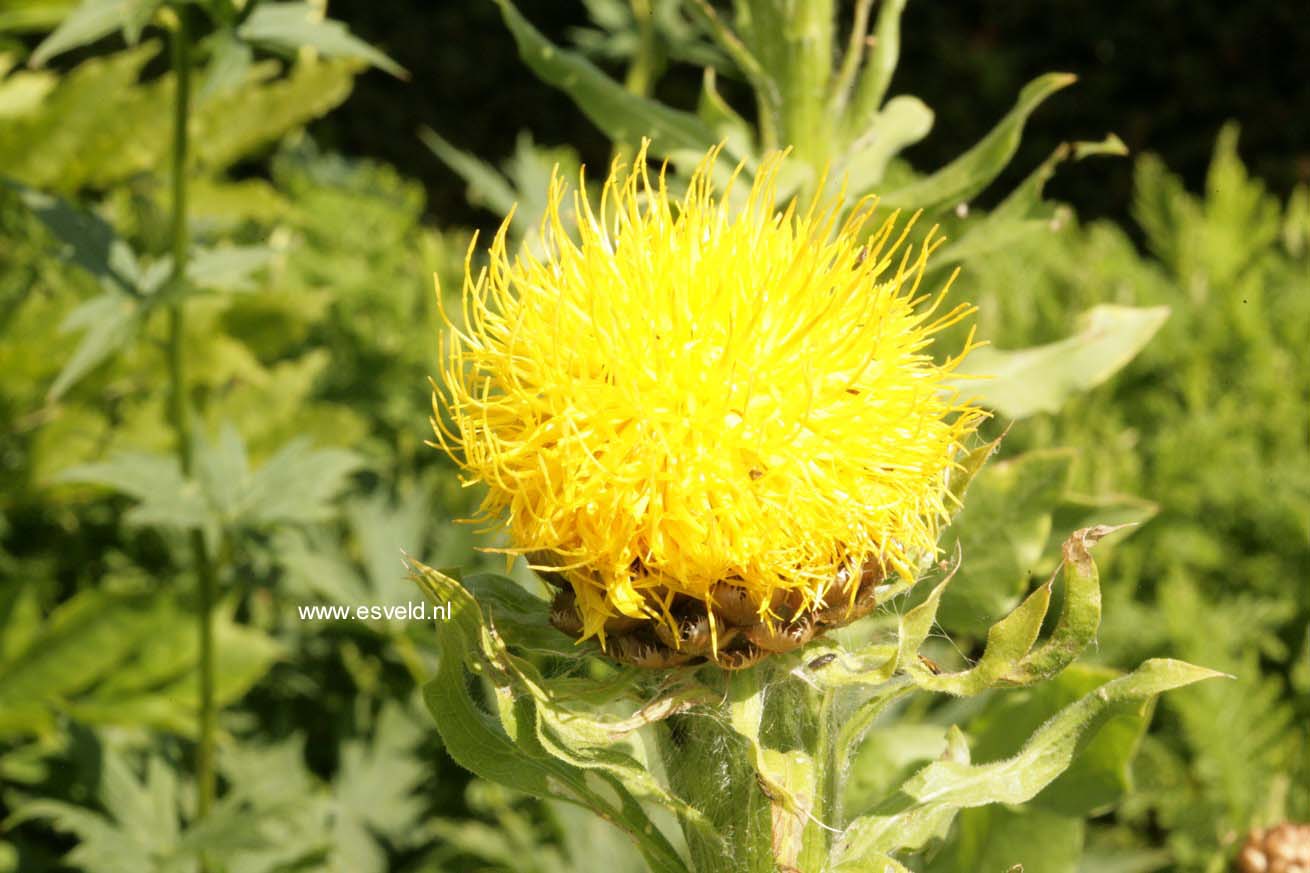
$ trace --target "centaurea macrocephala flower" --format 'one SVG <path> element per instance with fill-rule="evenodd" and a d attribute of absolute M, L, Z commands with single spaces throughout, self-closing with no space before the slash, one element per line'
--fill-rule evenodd
<path fill-rule="evenodd" d="M 847 208 L 841 197 L 775 203 L 782 154 L 764 160 L 743 199 L 730 196 L 749 173 L 739 166 L 720 192 L 712 182 L 718 148 L 706 155 L 681 197 L 670 192 L 663 170 L 652 173 L 643 147 L 630 166 L 615 162 L 597 205 L 589 202 L 583 181 L 571 196 L 578 228 L 569 233 L 560 214 L 570 195 L 563 179 L 552 181 L 540 253 L 508 253 L 508 219 L 491 244 L 489 265 L 475 272 L 469 247 L 461 318 L 448 317 L 434 420 L 440 444 L 486 492 L 479 515 L 506 524 L 513 547 L 561 588 L 551 619 L 580 638 L 595 637 L 620 660 L 657 666 L 705 657 L 731 668 L 800 644 L 825 627 L 843 623 L 872 609 L 872 586 L 895 573 L 911 579 L 935 553 L 939 529 L 949 513 L 947 475 L 983 413 L 959 399 L 946 382 L 969 347 L 940 364 L 928 353 L 934 334 L 970 315 L 967 304 L 941 311 L 945 291 L 919 293 L 934 235 L 916 247 L 905 243 L 914 220 L 872 222 L 877 200 L 868 197 Z"/>

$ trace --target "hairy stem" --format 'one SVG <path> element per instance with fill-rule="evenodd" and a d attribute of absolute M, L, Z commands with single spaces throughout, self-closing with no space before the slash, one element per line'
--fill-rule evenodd
<path fill-rule="evenodd" d="M 832 841 L 832 832 L 826 827 L 837 827 L 841 814 L 840 805 L 842 757 L 838 749 L 835 690 L 829 689 L 821 693 L 813 760 L 815 771 L 815 791 L 810 823 L 806 825 L 804 843 L 798 866 L 804 871 L 821 871 L 826 869 Z"/>
<path fill-rule="evenodd" d="M 170 285 L 175 297 L 169 305 L 167 350 L 170 387 L 170 423 L 174 431 L 178 458 L 184 473 L 189 476 L 195 467 L 194 441 L 184 357 L 185 297 L 178 292 L 185 281 L 189 243 L 187 208 L 187 175 L 189 152 L 188 125 L 191 107 L 191 42 L 186 9 L 179 9 L 177 26 L 171 41 L 171 62 L 176 82 L 170 171 L 172 196 L 171 235 L 172 269 Z M 190 547 L 198 584 L 198 634 L 199 638 L 198 681 L 200 696 L 196 753 L 197 817 L 205 817 L 213 805 L 215 794 L 214 747 L 216 726 L 212 616 L 216 585 L 215 570 L 202 529 L 193 529 L 190 534 Z"/>

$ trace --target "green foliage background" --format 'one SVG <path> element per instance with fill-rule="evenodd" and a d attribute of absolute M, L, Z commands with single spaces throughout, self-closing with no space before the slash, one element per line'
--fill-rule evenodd
<path fill-rule="evenodd" d="M 643 870 L 620 833 L 582 811 L 472 778 L 445 756 L 416 691 L 439 659 L 432 629 L 405 622 L 300 622 L 295 609 L 305 603 L 407 602 L 418 598 L 398 559 L 402 550 L 435 566 L 504 569 L 472 551 L 487 538 L 453 522 L 472 505 L 449 464 L 425 446 L 437 319 L 430 276 L 455 300 L 470 233 L 430 207 L 416 173 L 331 151 L 319 141 L 350 141 L 329 119 L 374 58 L 360 52 L 275 51 L 221 76 L 221 45 L 210 45 L 198 84 L 192 205 L 195 244 L 184 351 L 199 409 L 200 494 L 187 491 L 170 456 L 161 292 L 168 269 L 167 160 L 172 83 L 151 29 L 135 47 L 107 41 L 43 69 L 24 68 L 29 51 L 72 5 L 24 0 L 0 11 L 0 670 L 0 870 L 191 870 L 202 852 L 234 871 Z M 1244 169 L 1236 126 L 1219 133 L 1203 188 L 1190 189 L 1157 156 L 1134 156 L 1130 223 L 1079 222 L 1075 208 L 1044 203 L 1022 183 L 1044 153 L 987 190 L 1024 194 L 990 210 L 946 211 L 941 217 L 965 270 L 953 293 L 979 304 L 979 334 L 1002 350 L 1037 347 L 1037 367 L 1078 350 L 1132 364 L 1110 380 L 1070 378 L 1053 413 L 1024 397 L 998 400 L 998 433 L 1013 418 L 1000 461 L 981 475 L 959 536 L 966 568 L 942 607 L 932 656 L 949 665 L 978 657 L 984 629 L 1053 568 L 1062 535 L 1086 522 L 1143 521 L 1141 529 L 1113 541 L 1101 569 L 1106 602 L 1099 649 L 1050 685 L 912 708 L 859 753 L 849 791 L 874 797 L 944 751 L 951 723 L 967 726 L 975 761 L 1002 758 L 1057 708 L 1149 657 L 1182 657 L 1236 677 L 1175 692 L 1105 729 L 1071 774 L 1028 804 L 970 809 L 923 860 L 926 870 L 1221 871 L 1251 825 L 1310 818 L 1310 266 L 1310 192 L 1273 195 Z M 188 765 L 197 709 L 194 581 L 185 557 L 187 528 L 202 528 L 223 559 L 216 631 L 223 801 L 197 824 Z M 423 138 L 466 179 L 473 202 L 502 213 L 510 200 L 536 201 L 554 164 L 576 164 L 576 151 L 523 138 L 507 164 L 470 160 L 457 118 Z M 692 16 L 657 3 L 665 97 L 697 93 L 685 65 L 718 68 L 727 95 L 752 117 L 732 60 Z M 639 49 L 642 29 L 623 4 L 595 1 L 586 33 L 551 33 L 621 72 Z M 1169 308 L 1116 351 L 1097 346 L 1105 323 L 1079 317 L 1104 305 Z M 532 135 L 597 151 L 574 121 Z M 890 190 L 922 179 L 898 157 L 875 180 Z M 423 85 L 388 80 L 400 112 Z M 1012 547 L 984 566 L 966 558 L 1000 541 Z M 503 27 L 491 3 L 468 19 Z M 1110 161 L 1060 171 L 1094 179 Z M 1013 88 L 989 106 L 989 121 L 1006 110 Z"/>

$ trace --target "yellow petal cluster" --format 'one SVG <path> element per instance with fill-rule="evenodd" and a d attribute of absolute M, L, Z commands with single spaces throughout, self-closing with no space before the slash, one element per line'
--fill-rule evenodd
<path fill-rule="evenodd" d="M 873 226 L 874 198 L 847 205 L 840 196 L 777 204 L 782 154 L 769 157 L 753 174 L 739 166 L 723 186 L 714 186 L 717 149 L 707 154 L 682 194 L 671 192 L 663 170 L 649 169 L 644 148 L 630 165 L 615 162 L 597 204 L 556 177 L 552 183 L 538 251 L 509 252 L 507 219 L 491 244 L 487 266 L 474 271 L 469 247 L 461 317 L 448 316 L 433 419 L 440 444 L 463 467 L 465 482 L 486 484 L 480 516 L 506 524 L 514 553 L 546 555 L 573 587 L 584 636 L 603 636 L 606 621 L 617 616 L 667 621 L 673 600 L 708 602 L 715 584 L 727 579 L 756 596 L 764 620 L 780 592 L 803 608 L 818 606 L 837 572 L 855 573 L 872 561 L 910 578 L 935 552 L 939 526 L 948 513 L 946 480 L 963 442 L 982 416 L 944 384 L 961 355 L 936 364 L 929 349 L 934 333 L 970 314 L 966 305 L 939 312 L 945 290 L 920 295 L 919 286 L 933 241 L 907 245 L 910 224 L 893 215 Z M 571 204 L 577 229 L 562 218 Z"/>

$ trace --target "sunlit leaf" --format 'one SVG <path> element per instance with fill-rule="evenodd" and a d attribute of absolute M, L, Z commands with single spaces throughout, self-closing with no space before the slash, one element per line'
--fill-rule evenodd
<path fill-rule="evenodd" d="M 143 28 L 164 0 L 83 0 L 34 51 L 30 63 L 34 66 L 40 66 L 56 55 L 92 42 L 121 29 L 129 43 L 136 43 Z"/>
<path fill-rule="evenodd" d="M 1161 306 L 1142 308 L 1105 304 L 1093 308 L 1081 316 L 1077 333 L 1063 340 L 1037 347 L 1012 351 L 983 347 L 970 354 L 957 372 L 963 376 L 983 376 L 987 378 L 968 380 L 966 389 L 981 403 L 1015 420 L 1042 412 L 1056 412 L 1070 395 L 1095 387 L 1127 365 L 1156 333 L 1169 316 L 1169 308 Z"/>
<path fill-rule="evenodd" d="M 236 33 L 243 39 L 266 48 L 293 53 L 303 47 L 313 48 L 327 57 L 336 57 L 362 60 L 399 78 L 407 78 L 407 72 L 382 52 L 351 34 L 345 24 L 325 17 L 321 7 L 307 2 L 264 2 L 257 5 L 248 17 L 240 25 Z"/>
<path fill-rule="evenodd" d="M 931 210 L 963 203 L 985 188 L 1004 168 L 1017 150 L 1024 127 L 1029 117 L 1046 98 L 1074 82 L 1075 76 L 1062 73 L 1050 73 L 1033 80 L 1021 92 L 1015 106 L 992 131 L 966 152 L 939 170 L 906 186 L 883 194 L 879 202 L 886 207 Z"/>
<path fill-rule="evenodd" d="M 859 817 L 845 830 L 832 869 L 841 873 L 863 870 L 872 857 L 899 849 L 915 849 L 943 831 L 959 810 L 999 803 L 1013 804 L 1028 801 L 1068 768 L 1090 731 L 1101 724 L 1116 704 L 1149 699 L 1165 691 L 1221 675 L 1215 672 L 1176 661 L 1159 659 L 1148 661 L 1132 673 L 1107 683 L 1063 710 L 1032 735 L 1017 754 L 1005 760 L 981 764 L 970 764 L 947 760 L 932 762 L 904 783 L 899 793 L 870 815 Z"/>

